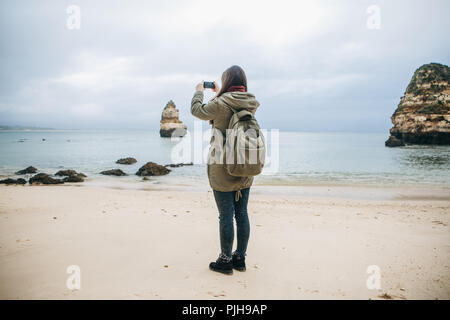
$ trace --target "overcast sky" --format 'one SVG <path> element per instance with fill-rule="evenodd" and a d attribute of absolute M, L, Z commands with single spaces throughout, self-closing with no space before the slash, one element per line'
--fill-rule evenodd
<path fill-rule="evenodd" d="M 249 91 L 255 94 L 261 105 L 257 117 L 262 127 L 306 131 L 355 131 L 386 132 L 391 126 L 390 119 L 415 69 L 425 63 L 436 62 L 448 65 L 450 61 L 449 20 L 450 0 L 402 1 L 355 0 L 351 1 L 261 1 L 214 1 L 115 1 L 109 0 L 33 1 L 1 0 L 0 5 L 0 71 L 0 124 L 89 129 L 158 129 L 162 108 L 172 98 L 180 110 L 181 120 L 192 128 L 193 120 L 189 110 L 194 87 L 201 80 L 219 81 L 223 71 L 234 63 L 242 66 L 247 73 Z M 68 19 L 74 17 L 66 11 L 71 4 L 80 7 L 80 29 L 68 29 Z M 367 10 L 373 4 L 380 9 L 380 29 L 369 29 L 377 26 L 376 10 Z"/>

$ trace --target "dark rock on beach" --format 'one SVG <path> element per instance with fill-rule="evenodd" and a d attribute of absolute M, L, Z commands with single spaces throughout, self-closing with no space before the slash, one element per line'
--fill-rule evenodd
<path fill-rule="evenodd" d="M 8 178 L 7 179 L 1 180 L 0 179 L 0 184 L 7 184 L 5 185 L 18 184 L 23 185 L 27 183 L 27 181 L 25 179 L 21 178 L 16 179 Z"/>
<path fill-rule="evenodd" d="M 16 172 L 15 174 L 19 175 L 28 174 L 32 174 L 37 172 L 37 169 L 35 167 L 31 166 L 28 167 L 22 170 Z"/>
<path fill-rule="evenodd" d="M 67 176 L 65 177 L 74 176 L 78 176 L 78 175 L 82 177 L 86 177 L 86 175 L 82 173 L 78 173 L 77 171 L 69 169 L 65 170 L 61 170 L 59 171 L 54 175 L 59 176 Z"/>
<path fill-rule="evenodd" d="M 168 169 L 164 166 L 157 164 L 153 162 L 148 162 L 139 169 L 136 173 L 136 175 L 141 176 L 157 176 L 169 174 L 171 170 Z"/>
<path fill-rule="evenodd" d="M 63 179 L 64 182 L 71 182 L 73 183 L 84 182 L 84 179 L 85 175 L 81 174 L 75 174 L 77 175 L 72 175 L 68 176 Z"/>
<path fill-rule="evenodd" d="M 191 162 L 189 163 L 184 163 L 172 164 L 168 164 L 164 166 L 167 167 L 173 167 L 171 168 L 178 167 L 187 166 L 191 166 L 194 164 Z"/>
<path fill-rule="evenodd" d="M 107 170 L 100 172 L 100 174 L 105 175 L 123 176 L 124 176 L 128 175 L 125 173 L 120 169 L 110 169 L 112 170 Z"/>
<path fill-rule="evenodd" d="M 64 181 L 60 179 L 56 179 L 45 173 L 39 173 L 30 178 L 29 181 L 30 184 L 60 184 L 64 183 Z"/>
<path fill-rule="evenodd" d="M 55 175 L 57 176 L 61 176 L 66 177 L 62 180 L 65 182 L 84 182 L 84 178 L 87 176 L 85 174 L 76 172 L 75 170 L 68 169 L 66 170 L 62 170 L 58 171 Z"/>
<path fill-rule="evenodd" d="M 131 157 L 126 157 L 128 158 L 123 158 L 116 161 L 117 164 L 121 164 L 130 165 L 136 163 L 137 161 L 136 159 Z"/>

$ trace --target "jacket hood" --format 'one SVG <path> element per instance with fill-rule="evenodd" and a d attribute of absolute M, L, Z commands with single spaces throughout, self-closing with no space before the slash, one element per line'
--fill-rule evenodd
<path fill-rule="evenodd" d="M 237 91 L 235 92 L 228 92 L 224 93 L 219 97 L 217 98 L 219 103 L 225 104 L 237 111 L 244 110 L 252 111 L 254 112 L 260 105 L 253 94 L 246 92 L 241 92 Z"/>

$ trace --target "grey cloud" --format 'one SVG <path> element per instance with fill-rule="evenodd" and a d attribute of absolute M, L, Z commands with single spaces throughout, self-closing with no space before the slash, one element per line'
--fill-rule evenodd
<path fill-rule="evenodd" d="M 375 1 L 381 9 L 381 30 L 373 31 L 366 28 L 366 8 L 373 3 L 369 1 L 317 1 L 311 2 L 289 1 L 257 1 L 240 5 L 238 14 L 227 8 L 228 2 L 214 4 L 210 1 L 60 1 L 1 1 L 0 38 L 0 123 L 5 124 L 35 125 L 62 128 L 96 128 L 157 129 L 161 110 L 169 99 L 173 99 L 179 108 L 183 121 L 192 126 L 189 105 L 195 84 L 201 80 L 219 80 L 224 69 L 233 64 L 242 65 L 247 72 L 250 91 L 255 93 L 262 106 L 257 117 L 265 127 L 292 130 L 386 131 L 390 127 L 389 118 L 415 69 L 426 62 L 450 63 L 449 44 L 445 34 L 450 27 L 447 17 L 449 1 Z M 66 8 L 70 3 L 81 7 L 81 29 L 71 31 L 66 28 Z"/>

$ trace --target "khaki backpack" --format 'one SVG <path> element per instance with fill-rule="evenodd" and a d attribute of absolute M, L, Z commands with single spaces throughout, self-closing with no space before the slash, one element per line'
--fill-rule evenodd
<path fill-rule="evenodd" d="M 233 176 L 244 177 L 256 176 L 261 173 L 264 166 L 266 146 L 264 136 L 257 121 L 252 113 L 247 110 L 236 111 L 232 108 L 227 106 L 233 113 L 228 126 L 226 134 L 225 150 L 224 155 L 224 165 L 227 173 Z"/>

